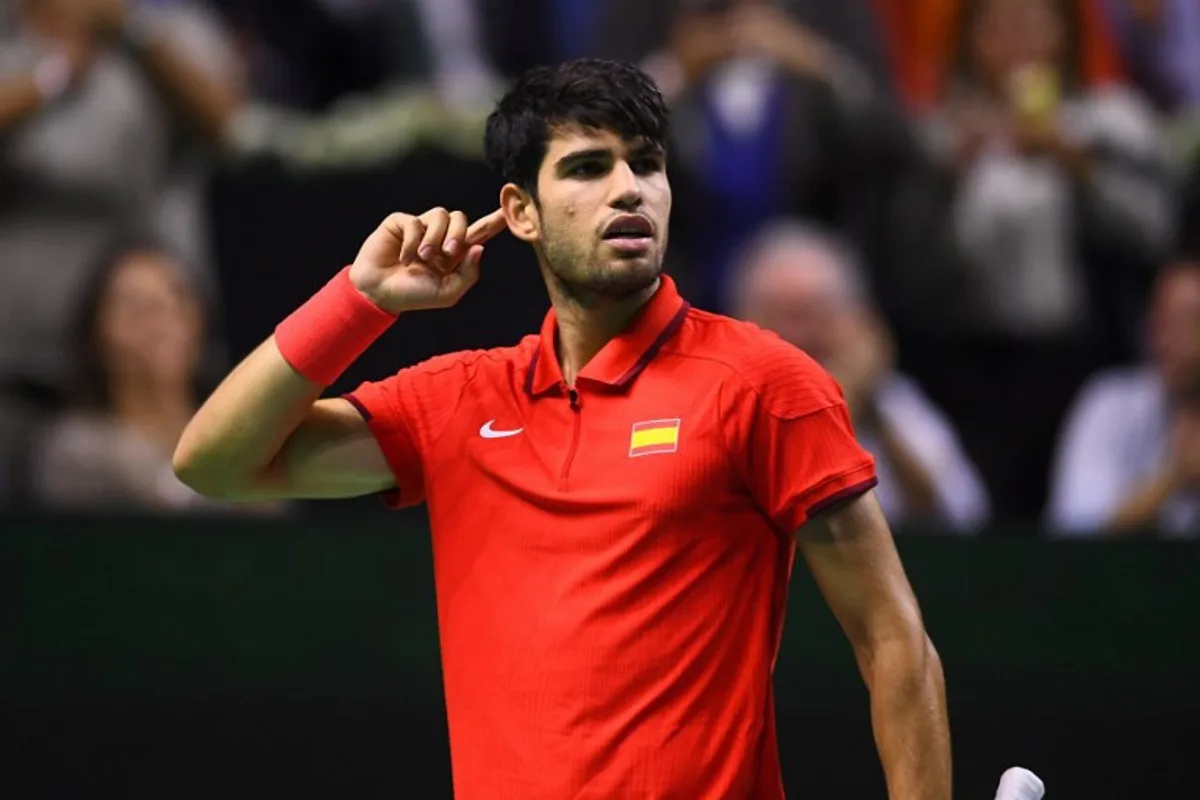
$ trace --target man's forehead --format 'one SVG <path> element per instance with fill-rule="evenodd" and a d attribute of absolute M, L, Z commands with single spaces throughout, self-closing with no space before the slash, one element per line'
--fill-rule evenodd
<path fill-rule="evenodd" d="M 553 127 L 548 144 L 548 153 L 552 156 L 560 156 L 571 151 L 601 149 L 619 152 L 627 152 L 657 146 L 643 135 L 627 138 L 615 131 L 603 128 L 593 128 L 570 122 Z"/>

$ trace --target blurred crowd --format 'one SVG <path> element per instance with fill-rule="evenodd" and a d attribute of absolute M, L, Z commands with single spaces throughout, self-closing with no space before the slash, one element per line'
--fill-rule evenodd
<path fill-rule="evenodd" d="M 657 80 L 673 109 L 670 173 L 676 196 L 669 267 L 696 305 L 751 320 L 805 349 L 840 381 L 864 445 L 879 459 L 880 498 L 893 523 L 971 535 L 996 522 L 1036 522 L 1053 535 L 1194 535 L 1200 528 L 1200 5 L 1196 0 L 243 0 L 5 0 L 0 7 L 0 499 L 74 509 L 218 510 L 175 481 L 169 464 L 174 442 L 201 399 L 201 366 L 223 356 L 215 318 L 221 307 L 204 192 L 213 170 L 266 161 L 299 173 L 371 168 L 431 146 L 462 159 L 480 159 L 482 121 L 507 81 L 530 65 L 591 56 L 636 60 Z"/>

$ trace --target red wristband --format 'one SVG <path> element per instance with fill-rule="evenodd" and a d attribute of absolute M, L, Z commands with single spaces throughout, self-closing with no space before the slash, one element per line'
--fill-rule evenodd
<path fill-rule="evenodd" d="M 330 386 L 381 335 L 394 323 L 397 317 L 373 303 L 356 289 L 349 278 L 349 267 L 346 267 L 311 298 L 279 324 L 275 331 L 276 344 L 285 361 L 306 379 L 323 386 Z"/>

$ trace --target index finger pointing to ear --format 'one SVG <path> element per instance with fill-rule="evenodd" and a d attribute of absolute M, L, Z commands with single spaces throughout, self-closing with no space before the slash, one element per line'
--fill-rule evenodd
<path fill-rule="evenodd" d="M 507 228 L 507 223 L 502 208 L 497 210 L 475 221 L 467 230 L 466 240 L 469 245 L 482 244 L 499 234 Z"/>

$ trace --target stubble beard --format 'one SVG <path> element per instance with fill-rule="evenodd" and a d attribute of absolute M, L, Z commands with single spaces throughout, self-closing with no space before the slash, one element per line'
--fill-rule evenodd
<path fill-rule="evenodd" d="M 548 231 L 542 255 L 548 279 L 565 299 L 585 307 L 629 298 L 652 287 L 662 273 L 665 242 L 657 244 L 646 254 L 638 257 L 604 259 L 599 251 L 603 243 L 590 251 L 578 245 L 577 237 L 556 235 Z"/>

